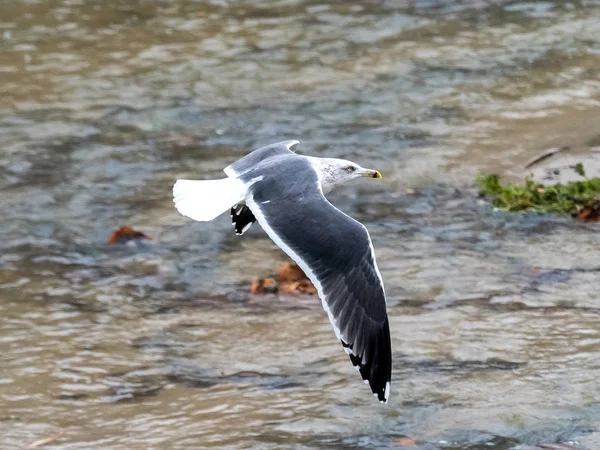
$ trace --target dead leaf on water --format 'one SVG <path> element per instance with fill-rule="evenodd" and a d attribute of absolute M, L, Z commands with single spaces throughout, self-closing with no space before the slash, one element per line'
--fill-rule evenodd
<path fill-rule="evenodd" d="M 577 219 L 580 220 L 590 222 L 596 222 L 600 221 L 600 209 L 597 207 L 585 206 L 577 213 Z"/>
<path fill-rule="evenodd" d="M 287 262 L 285 262 L 280 266 L 278 274 L 281 279 L 286 281 L 293 282 L 299 281 L 307 278 L 303 271 L 298 265 Z"/>
<path fill-rule="evenodd" d="M 279 292 L 286 294 L 292 294 L 299 293 L 311 295 L 315 295 L 317 293 L 316 289 L 309 280 L 302 280 L 294 282 L 282 282 L 279 288 Z"/>
<path fill-rule="evenodd" d="M 149 240 L 153 239 L 141 232 L 135 230 L 131 227 L 126 225 L 121 227 L 112 233 L 108 241 L 109 244 L 113 244 L 117 243 L 121 244 L 126 243 L 133 240 L 140 240 L 142 239 Z"/>
<path fill-rule="evenodd" d="M 417 445 L 417 444 L 416 440 L 410 437 L 406 436 L 402 436 L 395 441 L 396 445 L 401 446 L 412 446 Z"/>
<path fill-rule="evenodd" d="M 267 278 L 252 281 L 251 288 L 251 294 L 264 294 L 271 293 L 294 294 L 304 294 L 313 295 L 317 294 L 317 290 L 307 277 L 299 266 L 293 263 L 285 262 L 280 266 L 277 278 Z"/>
<path fill-rule="evenodd" d="M 278 290 L 278 284 L 275 279 L 271 278 L 267 278 L 259 280 L 253 280 L 251 287 L 251 294 L 259 294 L 276 293 Z"/>

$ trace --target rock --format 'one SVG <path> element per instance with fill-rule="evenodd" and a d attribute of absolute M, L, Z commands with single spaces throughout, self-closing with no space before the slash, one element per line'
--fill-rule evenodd
<path fill-rule="evenodd" d="M 600 177 L 600 152 L 591 150 L 586 152 L 575 152 L 568 148 L 561 148 L 554 152 L 548 151 L 539 156 L 535 162 L 527 167 L 529 173 L 531 173 L 533 180 L 538 181 L 545 185 L 564 184 L 574 181 L 581 181 L 591 178 Z M 581 168 L 585 169 L 582 174 Z"/>

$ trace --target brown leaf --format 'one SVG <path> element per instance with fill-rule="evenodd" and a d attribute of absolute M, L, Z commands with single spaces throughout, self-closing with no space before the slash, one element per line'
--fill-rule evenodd
<path fill-rule="evenodd" d="M 251 294 L 254 295 L 258 293 L 259 293 L 260 290 L 262 285 L 262 280 L 252 280 L 251 287 Z"/>
<path fill-rule="evenodd" d="M 297 288 L 299 284 L 299 282 L 285 282 L 285 281 L 281 283 L 279 288 L 279 292 L 285 294 L 295 293 Z"/>
<path fill-rule="evenodd" d="M 309 281 L 311 280 L 306 279 L 298 283 L 296 290 L 299 292 L 304 294 L 315 295 L 317 294 L 317 290 L 315 286 Z"/>
<path fill-rule="evenodd" d="M 143 233 L 135 230 L 131 227 L 126 225 L 121 227 L 112 233 L 108 241 L 109 244 L 113 244 L 118 243 L 122 244 L 132 240 L 145 239 L 150 240 L 153 239 Z"/>
<path fill-rule="evenodd" d="M 307 278 L 303 271 L 298 265 L 289 263 L 290 262 L 285 262 L 280 266 L 279 271 L 279 277 L 284 280 L 291 282 L 299 281 Z"/>
<path fill-rule="evenodd" d="M 410 437 L 406 436 L 403 436 L 396 440 L 396 445 L 401 446 L 413 446 L 417 444 L 416 440 Z"/>
<path fill-rule="evenodd" d="M 270 278 L 252 281 L 251 290 L 251 294 L 262 294 L 279 292 L 285 294 L 304 294 L 313 295 L 317 294 L 317 290 L 297 264 L 286 262 L 281 265 L 276 279 Z"/>
<path fill-rule="evenodd" d="M 278 284 L 276 280 L 272 278 L 267 278 L 265 279 L 257 280 L 253 280 L 251 286 L 251 294 L 259 294 L 274 293 L 278 291 Z"/>
<path fill-rule="evenodd" d="M 265 278 L 263 284 L 264 288 L 268 291 L 276 291 L 277 289 L 278 284 L 276 280 L 272 278 Z"/>
<path fill-rule="evenodd" d="M 578 212 L 577 219 L 580 220 L 590 222 L 596 222 L 600 221 L 600 210 L 589 206 L 585 206 Z"/>

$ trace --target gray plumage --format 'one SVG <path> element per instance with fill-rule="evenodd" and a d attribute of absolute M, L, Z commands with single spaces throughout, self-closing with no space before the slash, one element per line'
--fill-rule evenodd
<path fill-rule="evenodd" d="M 228 177 L 243 183 L 243 202 L 273 241 L 298 263 L 316 287 L 336 333 L 353 364 L 381 402 L 386 402 L 390 391 L 392 355 L 383 281 L 377 267 L 370 237 L 364 226 L 335 207 L 324 197 L 324 193 L 339 184 L 362 175 L 380 177 L 378 172 L 362 168 L 348 161 L 307 157 L 296 154 L 289 150 L 298 141 L 285 141 L 256 150 L 224 169 Z M 235 214 L 243 212 L 242 201 L 231 209 L 235 224 Z"/>

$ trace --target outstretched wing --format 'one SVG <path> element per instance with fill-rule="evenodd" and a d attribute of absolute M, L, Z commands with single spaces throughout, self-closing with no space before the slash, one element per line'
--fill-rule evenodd
<path fill-rule="evenodd" d="M 237 178 L 261 166 L 269 163 L 269 159 L 280 156 L 284 156 L 292 154 L 291 149 L 300 142 L 296 140 L 290 140 L 279 142 L 265 146 L 255 150 L 226 167 L 223 171 L 231 178 Z M 230 211 L 235 232 L 238 235 L 242 235 L 256 220 L 249 208 L 243 202 L 233 206 Z"/>
<path fill-rule="evenodd" d="M 283 156 L 292 154 L 291 149 L 300 142 L 296 140 L 287 140 L 268 145 L 255 150 L 223 169 L 227 176 L 235 178 L 243 174 L 248 171 L 257 167 L 264 163 L 269 159 L 276 156 Z"/>
<path fill-rule="evenodd" d="M 244 180 L 248 187 L 246 202 L 262 227 L 276 244 L 298 263 L 316 287 L 337 336 L 341 341 L 354 366 L 358 367 L 363 378 L 381 402 L 387 402 L 390 390 L 391 374 L 391 350 L 390 335 L 383 282 L 377 266 L 371 240 L 365 227 L 333 206 L 323 195 L 317 173 L 305 158 L 292 154 L 279 164 L 269 165 L 269 170 L 256 170 Z"/>

